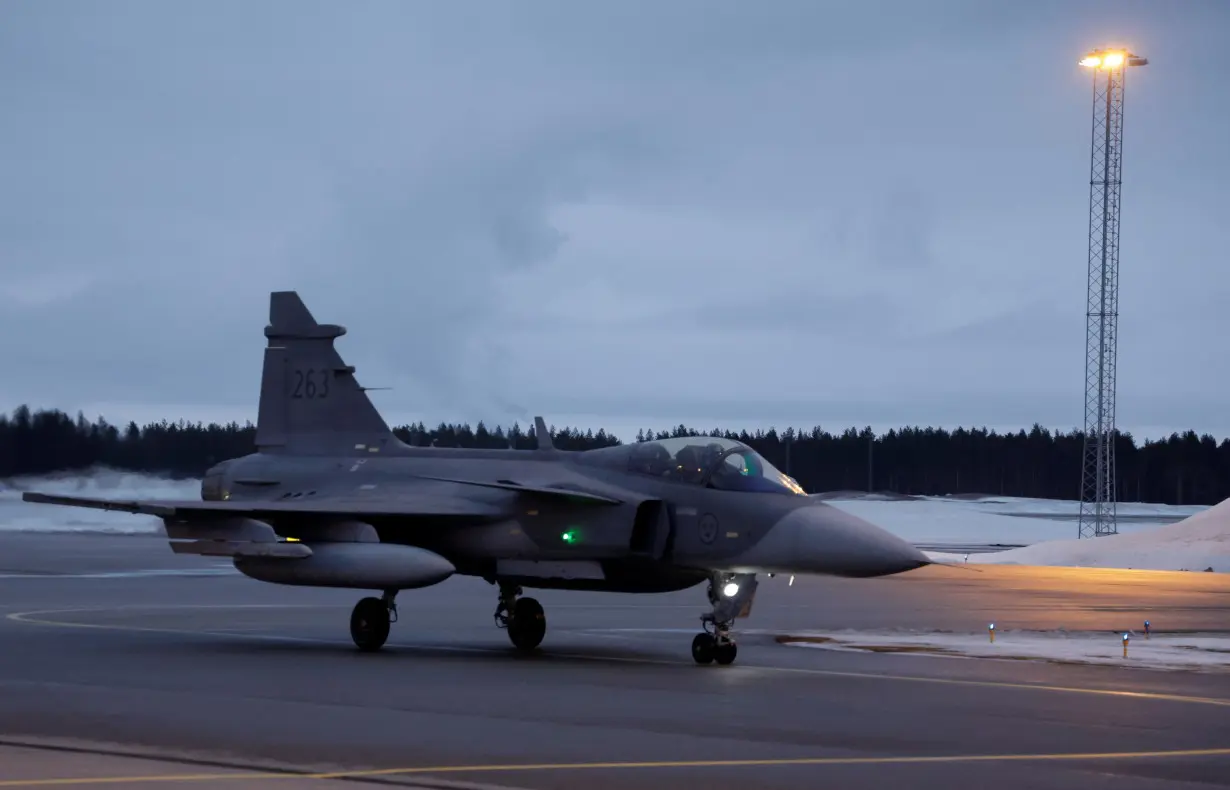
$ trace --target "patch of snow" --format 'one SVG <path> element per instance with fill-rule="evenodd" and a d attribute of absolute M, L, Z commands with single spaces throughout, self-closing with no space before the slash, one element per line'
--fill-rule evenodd
<path fill-rule="evenodd" d="M 885 529 L 914 544 L 936 546 L 946 544 L 991 544 L 1024 545 L 1077 537 L 1079 502 L 1000 498 L 993 500 L 968 500 L 940 497 L 922 497 L 913 500 L 897 501 L 866 499 L 826 500 L 826 504 L 857 516 Z M 1118 527 L 1122 533 L 1142 531 L 1204 511 L 1204 506 L 1184 507 L 1142 504 L 1119 506 L 1119 515 L 1131 518 L 1121 520 Z"/>
<path fill-rule="evenodd" d="M 1218 635 L 1185 635 L 1153 634 L 1148 640 L 1140 633 L 1129 633 L 1127 657 L 1123 656 L 1122 633 L 997 631 L 993 644 L 987 634 L 862 632 L 845 631 L 841 632 L 807 632 L 778 637 L 777 641 L 784 645 L 851 652 L 878 652 L 973 659 L 1027 660 L 1104 665 L 1167 670 L 1230 671 L 1230 637 Z"/>
<path fill-rule="evenodd" d="M 854 491 L 815 493 L 810 496 L 823 501 L 860 502 L 928 502 L 948 505 L 959 508 L 969 508 L 984 512 L 1044 514 L 1057 516 L 1076 517 L 1081 503 L 1077 500 L 1049 499 L 978 494 L 963 494 L 938 496 L 897 494 L 886 492 L 871 493 Z M 1206 505 L 1175 505 L 1141 502 L 1118 502 L 1117 506 L 1120 516 L 1141 517 L 1157 516 L 1164 518 L 1183 517 L 1207 509 Z"/>
<path fill-rule="evenodd" d="M 1126 532 L 1120 524 L 1120 534 L 1089 539 L 1052 540 L 1005 551 L 965 555 L 932 552 L 927 554 L 936 561 L 975 564 L 1004 564 L 1162 570 L 1230 572 L 1230 498 L 1211 508 L 1199 512 L 1173 524 Z"/>
<path fill-rule="evenodd" d="M 937 496 L 903 495 L 848 491 L 816 495 L 816 499 L 872 522 L 916 545 L 942 550 L 969 547 L 978 552 L 1005 546 L 1026 546 L 1040 553 L 1021 556 L 1023 549 L 977 554 L 977 562 L 1202 570 L 1212 564 L 1216 570 L 1228 570 L 1224 553 L 1201 565 L 1203 546 L 1165 546 L 1169 554 L 1154 546 L 1143 560 L 1135 549 L 1118 556 L 1085 556 L 1091 541 L 1076 541 L 1078 501 L 982 495 Z M 198 499 L 200 482 L 194 479 L 178 480 L 106 469 L 0 481 L 0 531 L 109 533 L 116 534 L 165 534 L 160 519 L 123 513 L 25 503 L 20 500 L 23 490 L 122 499 Z M 1152 533 L 1158 525 L 1212 511 L 1202 506 L 1174 506 L 1143 503 L 1119 503 L 1121 536 Z M 930 554 L 939 561 L 963 562 L 965 554 Z M 1096 549 L 1103 553 L 1109 548 L 1100 544 Z"/>

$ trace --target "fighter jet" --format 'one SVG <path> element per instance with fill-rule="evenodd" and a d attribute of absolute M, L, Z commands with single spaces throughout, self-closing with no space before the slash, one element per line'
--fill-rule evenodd
<path fill-rule="evenodd" d="M 349 623 L 353 642 L 364 652 L 382 648 L 397 617 L 397 593 L 438 584 L 455 575 L 480 577 L 499 589 L 495 619 L 517 650 L 537 650 L 547 630 L 544 609 L 525 588 L 644 593 L 670 593 L 706 583 L 710 606 L 691 645 L 697 663 L 729 665 L 736 659 L 735 619 L 749 616 L 760 574 L 825 574 L 865 578 L 900 573 L 929 564 L 928 558 L 910 544 L 865 521 L 809 497 L 800 486 L 745 443 L 717 437 L 680 437 L 581 451 L 555 449 L 543 418 L 535 417 L 536 450 L 414 447 L 397 439 L 333 344 L 346 329 L 317 322 L 295 291 L 271 293 L 254 452 L 213 465 L 203 477 L 199 500 L 114 500 L 26 492 L 24 501 L 146 514 L 161 518 L 174 553 L 230 557 L 239 572 L 262 582 L 373 591 L 355 605 Z"/>

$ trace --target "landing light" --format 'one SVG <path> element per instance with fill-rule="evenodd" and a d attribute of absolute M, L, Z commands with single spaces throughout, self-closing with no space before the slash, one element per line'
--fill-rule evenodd
<path fill-rule="evenodd" d="M 739 590 L 739 584 L 731 582 L 724 586 L 723 591 L 724 596 L 729 598 L 735 596 Z"/>

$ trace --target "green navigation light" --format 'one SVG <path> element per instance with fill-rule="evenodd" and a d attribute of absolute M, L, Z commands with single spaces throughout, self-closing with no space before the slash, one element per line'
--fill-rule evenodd
<path fill-rule="evenodd" d="M 564 532 L 561 536 L 564 542 L 569 543 L 574 543 L 577 537 L 575 531 L 571 530 Z"/>

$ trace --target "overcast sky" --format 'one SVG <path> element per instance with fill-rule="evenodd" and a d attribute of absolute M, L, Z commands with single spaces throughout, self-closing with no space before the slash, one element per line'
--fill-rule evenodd
<path fill-rule="evenodd" d="M 337 346 L 365 385 L 392 387 L 371 395 L 391 422 L 478 419 L 507 424 L 542 412 L 551 423 L 610 428 L 629 440 L 637 427 L 900 426 L 1078 427 L 1082 423 L 1091 85 L 1077 61 L 1087 48 L 1123 42 L 1151 60 L 1129 74 L 1125 125 L 1118 414 L 1120 427 L 1148 436 L 1189 429 L 1230 436 L 1227 357 L 1230 139 L 1229 4 L 1221 0 L 968 2 L 670 1 L 315 2 L 7 0 L 0 24 L 0 409 L 27 402 L 111 419 L 254 419 L 269 290 L 296 288 L 319 320 L 348 326 Z"/>

